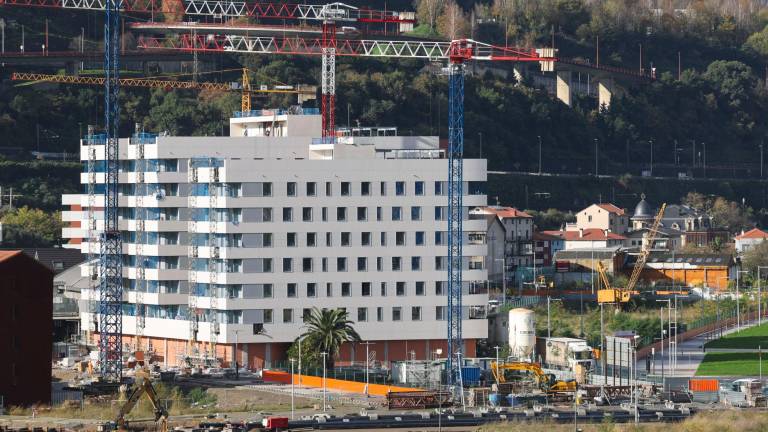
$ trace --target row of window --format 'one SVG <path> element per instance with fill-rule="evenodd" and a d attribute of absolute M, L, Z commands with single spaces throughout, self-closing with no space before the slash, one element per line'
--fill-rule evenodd
<path fill-rule="evenodd" d="M 464 306 L 462 312 L 462 319 L 486 319 L 486 310 L 484 306 Z M 404 314 L 409 309 L 399 306 L 394 306 L 390 308 L 390 321 L 397 322 L 405 320 Z M 356 315 L 348 318 L 354 319 L 358 322 L 366 322 L 373 320 L 373 316 L 369 318 L 368 307 L 358 307 L 356 310 Z M 423 320 L 423 306 L 410 306 L 410 321 L 419 321 Z M 295 319 L 294 313 L 294 309 L 285 307 L 282 311 L 282 323 L 287 324 L 293 323 Z M 434 306 L 434 319 L 440 321 L 445 320 L 447 315 L 447 310 L 446 306 Z M 263 309 L 263 314 L 264 324 L 270 324 L 274 323 L 273 309 Z M 375 321 L 380 322 L 385 321 L 385 307 L 375 307 Z M 311 314 L 312 308 L 303 308 L 301 318 L 304 323 Z M 345 312 L 347 308 L 338 308 Z"/>

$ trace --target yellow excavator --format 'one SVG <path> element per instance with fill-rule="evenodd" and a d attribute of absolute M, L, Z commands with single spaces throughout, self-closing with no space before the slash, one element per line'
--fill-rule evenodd
<path fill-rule="evenodd" d="M 521 372 L 533 375 L 534 379 L 541 390 L 549 394 L 560 393 L 575 393 L 577 389 L 577 385 L 576 381 L 565 381 L 557 380 L 553 374 L 546 374 L 537 363 L 525 362 L 509 362 L 499 364 L 495 362 L 491 362 L 490 366 L 496 381 L 501 384 L 506 383 L 513 380 L 521 374 L 514 372 Z"/>
<path fill-rule="evenodd" d="M 152 405 L 154 412 L 154 419 L 158 426 L 158 432 L 168 432 L 168 412 L 160 405 L 157 394 L 150 380 L 150 372 L 145 368 L 136 372 L 136 381 L 125 403 L 121 406 L 115 421 L 106 424 L 100 425 L 98 429 L 100 432 L 119 431 L 127 431 L 127 421 L 125 417 L 136 405 L 143 394 L 146 394 Z"/>
<path fill-rule="evenodd" d="M 598 291 L 597 295 L 598 303 L 603 304 L 619 304 L 629 302 L 632 296 L 638 294 L 635 288 L 652 249 L 666 208 L 666 204 L 662 204 L 649 230 L 647 238 L 641 247 L 641 250 L 634 267 L 626 287 L 620 288 L 612 287 L 607 275 L 605 267 L 598 260 L 597 269 L 602 286 Z"/>

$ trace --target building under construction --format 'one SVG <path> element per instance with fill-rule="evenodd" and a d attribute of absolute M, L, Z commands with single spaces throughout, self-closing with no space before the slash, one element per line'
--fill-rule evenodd
<path fill-rule="evenodd" d="M 144 351 L 162 365 L 237 363 L 254 369 L 285 359 L 285 350 L 304 331 L 302 321 L 312 308 L 344 308 L 362 339 L 371 342 L 369 358 L 381 362 L 432 358 L 438 349 L 446 350 L 447 238 L 448 225 L 447 196 L 448 167 L 438 137 L 399 136 L 395 128 L 361 128 L 338 131 L 336 140 L 320 139 L 322 123 L 317 109 L 297 108 L 234 113 L 228 137 L 178 137 L 140 132 L 120 140 L 119 227 L 123 237 L 123 340 L 125 352 Z M 84 194 L 64 195 L 67 246 L 80 249 L 92 258 L 80 271 L 93 282 L 82 293 L 82 327 L 98 338 L 96 265 L 103 222 L 104 138 L 91 132 L 81 142 Z M 467 211 L 464 218 L 462 327 L 467 356 L 475 356 L 475 341 L 487 337 L 486 308 L 488 301 L 484 220 L 469 220 Z M 464 208 L 485 206 L 486 161 L 464 160 Z M 365 360 L 365 347 L 344 346 L 339 362 Z"/>

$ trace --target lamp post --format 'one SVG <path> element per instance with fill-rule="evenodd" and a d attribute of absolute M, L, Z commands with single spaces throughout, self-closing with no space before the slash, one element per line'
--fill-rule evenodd
<path fill-rule="evenodd" d="M 737 332 L 741 330 L 740 323 L 741 323 L 740 316 L 740 273 L 749 273 L 749 271 L 743 270 L 737 270 L 736 275 L 736 302 L 737 310 L 736 308 L 737 322 Z"/>
<path fill-rule="evenodd" d="M 598 157 L 599 153 L 598 144 L 598 139 L 596 138 L 594 138 L 595 148 L 595 177 L 599 176 L 598 175 Z"/>
<path fill-rule="evenodd" d="M 664 371 L 664 335 L 668 332 L 664 328 L 663 309 L 664 311 L 663 305 L 660 309 L 661 331 L 661 358 L 662 376 Z M 668 321 L 669 331 L 669 336 L 671 339 L 671 315 L 672 299 L 657 299 L 656 302 L 666 302 L 668 305 L 668 311 L 669 317 Z M 673 356 L 672 341 L 668 339 L 668 346 L 669 344 L 668 353 L 668 362 L 671 368 L 673 364 Z"/>
<path fill-rule="evenodd" d="M 326 352 L 322 352 L 321 354 L 323 358 L 323 412 L 326 412 L 327 408 L 327 399 L 326 366 L 326 360 L 328 353 Z"/>
<path fill-rule="evenodd" d="M 542 139 L 540 135 L 538 137 L 538 157 L 539 161 L 538 168 L 538 174 L 541 175 L 542 173 Z M 762 150 L 762 145 L 761 148 Z"/>
<path fill-rule="evenodd" d="M 235 344 L 233 356 L 234 357 L 235 377 L 236 380 L 239 380 L 239 373 L 238 350 L 238 342 L 239 330 L 234 330 L 235 336 Z"/>
<path fill-rule="evenodd" d="M 375 343 L 367 341 L 360 344 L 365 345 L 366 349 L 365 373 L 365 393 L 366 397 L 369 397 L 369 372 L 370 366 L 369 345 L 375 345 Z"/>
<path fill-rule="evenodd" d="M 291 419 L 293 420 L 295 417 L 294 391 L 295 390 L 294 385 L 295 378 L 294 375 L 294 365 L 296 361 L 295 359 L 291 358 L 290 357 L 291 369 Z"/>

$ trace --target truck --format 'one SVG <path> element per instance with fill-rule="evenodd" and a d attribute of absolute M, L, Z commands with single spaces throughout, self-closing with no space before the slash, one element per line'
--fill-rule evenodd
<path fill-rule="evenodd" d="M 541 338 L 537 338 L 536 349 L 536 358 L 539 359 L 543 367 L 552 369 L 569 370 L 575 373 L 582 373 L 595 370 L 595 362 L 593 350 L 584 339 L 564 337 L 559 337 Z"/>

